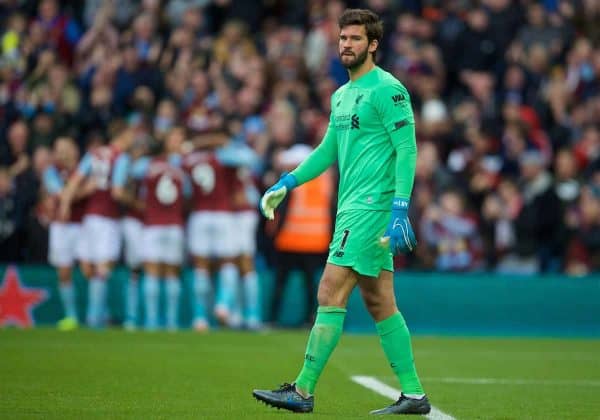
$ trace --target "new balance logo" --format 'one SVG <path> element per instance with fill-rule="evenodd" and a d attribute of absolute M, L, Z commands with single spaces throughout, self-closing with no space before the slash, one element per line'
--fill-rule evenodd
<path fill-rule="evenodd" d="M 317 359 L 313 356 L 308 354 L 305 354 L 305 360 L 307 360 L 313 362 Z"/>
<path fill-rule="evenodd" d="M 359 123 L 359 117 L 357 114 L 353 114 L 351 117 L 351 129 L 358 129 L 360 128 Z"/>
<path fill-rule="evenodd" d="M 344 252 L 342 251 L 338 251 L 334 253 L 334 257 L 340 258 L 344 256 Z"/>
<path fill-rule="evenodd" d="M 355 100 L 355 105 L 358 105 L 359 103 L 362 99 L 364 95 L 362 94 L 361 94 L 357 96 Z"/>
<path fill-rule="evenodd" d="M 398 95 L 394 95 L 391 97 L 394 103 L 395 104 L 399 103 L 399 102 L 404 100 L 405 98 L 406 97 L 402 94 L 396 94 Z"/>

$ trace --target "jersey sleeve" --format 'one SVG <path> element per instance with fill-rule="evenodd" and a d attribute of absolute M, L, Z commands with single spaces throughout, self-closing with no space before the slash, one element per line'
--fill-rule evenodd
<path fill-rule="evenodd" d="M 409 94 L 400 83 L 382 86 L 375 93 L 374 103 L 383 125 L 389 136 L 396 153 L 395 179 L 395 197 L 410 199 L 414 182 L 417 153 L 414 116 Z"/>
<path fill-rule="evenodd" d="M 138 180 L 144 178 L 148 170 L 150 163 L 151 158 L 146 156 L 136 159 L 132 164 L 130 169 L 130 173 L 131 177 Z"/>
<path fill-rule="evenodd" d="M 58 194 L 63 190 L 64 184 L 59 174 L 57 169 L 53 166 L 49 166 L 43 173 L 43 183 L 44 187 L 48 193 L 53 195 Z"/>
<path fill-rule="evenodd" d="M 216 156 L 218 161 L 225 166 L 236 167 L 244 166 L 249 168 L 257 164 L 258 157 L 252 148 L 244 144 L 233 144 L 231 143 L 216 150 Z"/>
<path fill-rule="evenodd" d="M 317 177 L 332 165 L 336 161 L 338 153 L 337 134 L 333 118 L 333 112 L 332 112 L 327 130 L 322 141 L 298 167 L 291 172 L 295 177 L 299 185 L 307 182 Z M 331 100 L 333 104 L 334 94 Z"/>
<path fill-rule="evenodd" d="M 131 160 L 128 154 L 124 153 L 119 155 L 115 162 L 113 170 L 112 179 L 112 187 L 123 187 L 126 185 L 129 173 L 129 169 L 131 164 Z"/>
<path fill-rule="evenodd" d="M 77 171 L 80 175 L 86 176 L 90 174 L 91 173 L 92 161 L 92 156 L 88 153 L 86 153 L 81 160 L 78 166 Z"/>
<path fill-rule="evenodd" d="M 182 185 L 182 193 L 185 198 L 189 198 L 192 197 L 193 193 L 193 188 L 191 180 L 186 174 L 183 178 Z"/>

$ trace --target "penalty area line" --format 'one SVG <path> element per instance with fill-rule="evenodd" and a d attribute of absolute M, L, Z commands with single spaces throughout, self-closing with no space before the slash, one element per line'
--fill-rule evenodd
<path fill-rule="evenodd" d="M 391 399 L 392 400 L 397 400 L 401 391 L 386 384 L 371 376 L 351 376 L 351 380 L 356 383 L 381 395 Z M 434 420 L 456 420 L 454 417 L 432 406 L 431 408 L 431 412 L 424 417 Z"/>

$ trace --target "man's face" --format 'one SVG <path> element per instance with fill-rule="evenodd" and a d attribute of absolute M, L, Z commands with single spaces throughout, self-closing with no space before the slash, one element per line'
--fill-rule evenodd
<path fill-rule="evenodd" d="M 181 129 L 175 126 L 169 133 L 166 139 L 165 148 L 168 154 L 173 154 L 180 153 L 182 145 L 185 140 L 185 132 Z"/>
<path fill-rule="evenodd" d="M 365 61 L 370 53 L 376 49 L 377 42 L 373 40 L 370 46 L 368 40 L 366 33 L 366 29 L 364 25 L 350 25 L 341 29 L 339 39 L 339 53 L 342 64 L 348 69 L 354 69 L 360 67 Z"/>

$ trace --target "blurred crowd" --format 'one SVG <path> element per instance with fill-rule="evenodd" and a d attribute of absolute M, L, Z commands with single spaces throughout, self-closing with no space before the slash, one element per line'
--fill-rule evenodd
<path fill-rule="evenodd" d="M 77 2 L 50 0 L 4 0 L 0 2 L 0 255 L 2 261 L 46 262 L 49 212 L 39 177 L 52 161 L 52 147 L 59 136 L 74 137 L 82 153 L 113 138 L 124 124 L 159 140 L 175 125 L 183 125 L 190 139 L 224 126 L 231 137 L 252 147 L 261 160 L 253 169 L 263 188 L 272 184 L 286 166 L 281 156 L 297 144 L 317 145 L 329 123 L 330 95 L 348 79 L 337 55 L 338 17 L 346 7 L 367 7 L 384 19 L 385 35 L 378 51 L 378 64 L 401 80 L 410 92 L 415 113 L 419 154 L 410 215 L 420 244 L 415 254 L 398 260 L 399 266 L 446 271 L 488 270 L 515 275 L 557 271 L 579 276 L 600 269 L 600 14 L 600 2 L 592 0 L 347 0 L 88 0 Z M 270 258 L 277 229 L 261 222 L 258 234 L 259 253 Z"/>

